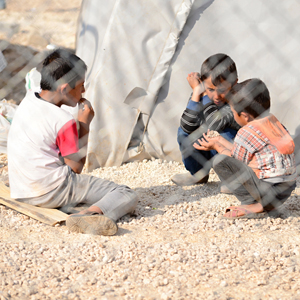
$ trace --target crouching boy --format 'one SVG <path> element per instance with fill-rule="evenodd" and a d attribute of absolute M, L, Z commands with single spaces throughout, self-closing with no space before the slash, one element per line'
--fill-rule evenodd
<path fill-rule="evenodd" d="M 229 90 L 237 83 L 238 79 L 236 66 L 233 60 L 227 54 L 219 53 L 206 58 L 201 67 L 201 74 L 194 72 L 189 74 L 187 79 L 193 91 L 187 106 L 182 115 L 178 130 L 177 139 L 180 149 L 184 166 L 188 172 L 183 174 L 176 174 L 170 179 L 177 185 L 184 186 L 205 183 L 208 181 L 210 170 L 212 166 L 211 162 L 213 157 L 217 151 L 199 151 L 193 147 L 194 142 L 198 140 L 208 129 L 219 132 L 226 139 L 232 141 L 240 127 L 235 121 L 229 106 L 225 101 L 225 97 Z"/>
<path fill-rule="evenodd" d="M 67 217 L 66 224 L 70 231 L 85 233 L 105 235 L 114 235 L 117 231 L 116 220 L 135 209 L 138 200 L 135 192 L 126 186 L 117 184 L 103 179 L 81 174 L 85 161 L 86 149 L 88 141 L 89 126 L 94 116 L 94 111 L 89 101 L 83 98 L 85 75 L 87 68 L 84 62 L 78 57 L 63 49 L 57 49 L 45 58 L 41 71 L 41 93 L 28 92 L 16 111 L 8 137 L 8 165 L 11 196 L 19 201 L 44 208 L 61 208 L 65 209 L 83 203 L 91 206 L 87 209 Z M 80 108 L 78 114 L 79 130 L 72 115 L 61 108 L 62 104 L 74 107 L 79 103 Z"/>
<path fill-rule="evenodd" d="M 208 150 L 214 149 L 220 154 L 214 159 L 213 167 L 218 176 L 238 199 L 242 205 L 229 207 L 223 217 L 228 219 L 245 218 L 256 218 L 263 217 L 268 212 L 275 215 L 276 208 L 286 201 L 296 186 L 296 169 L 294 153 L 294 143 L 291 137 L 285 128 L 274 115 L 269 112 L 270 106 L 270 97 L 268 89 L 262 81 L 258 79 L 249 79 L 235 86 L 227 97 L 237 123 L 242 127 L 238 132 L 232 144 L 220 136 L 209 138 L 207 134 L 193 146 L 197 149 L 209 151 Z"/>

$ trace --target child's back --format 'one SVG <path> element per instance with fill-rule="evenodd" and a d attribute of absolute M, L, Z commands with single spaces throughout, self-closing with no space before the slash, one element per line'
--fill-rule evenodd
<path fill-rule="evenodd" d="M 234 141 L 234 147 L 232 151 L 232 156 L 242 161 L 252 168 L 259 179 L 263 179 L 267 181 L 277 182 L 281 182 L 286 180 L 290 180 L 289 176 L 292 175 L 294 179 L 296 173 L 294 151 L 295 148 L 294 143 L 290 135 L 274 115 L 270 114 L 269 116 L 257 119 L 251 122 L 240 129 Z"/>
<path fill-rule="evenodd" d="M 59 107 L 48 102 L 37 98 L 33 92 L 29 92 L 23 100 L 16 111 L 15 116 L 10 129 L 8 143 L 8 156 L 11 196 L 14 198 L 20 198 L 35 197 L 47 193 L 53 189 L 64 180 L 68 172 L 68 167 L 59 157 L 59 151 L 62 156 L 66 156 L 65 147 L 68 146 L 70 151 L 78 151 L 77 144 L 72 148 L 70 144 L 59 150 L 57 146 L 57 140 L 63 128 L 67 128 L 66 124 L 74 123 L 73 128 L 77 127 L 75 121 L 71 115 Z"/>
<path fill-rule="evenodd" d="M 232 156 L 242 161 L 251 167 L 259 179 L 263 179 L 267 181 L 277 182 L 288 181 L 295 178 L 296 174 L 294 151 L 295 147 L 293 140 L 288 132 L 275 116 L 269 113 L 270 105 L 270 97 L 268 89 L 262 81 L 258 79 L 250 79 L 236 86 L 232 91 L 232 95 L 229 99 L 231 107 L 236 119 L 240 121 L 243 127 L 240 129 L 234 141 L 234 145 L 232 151 Z M 245 122 L 240 118 L 247 118 Z"/>

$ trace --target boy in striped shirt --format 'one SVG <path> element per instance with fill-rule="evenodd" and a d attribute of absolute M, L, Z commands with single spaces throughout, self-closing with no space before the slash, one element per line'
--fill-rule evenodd
<path fill-rule="evenodd" d="M 235 121 L 231 110 L 229 106 L 225 101 L 225 97 L 229 90 L 236 84 L 238 80 L 236 66 L 233 60 L 228 56 L 224 54 L 216 54 L 207 58 L 203 63 L 201 67 L 201 74 L 194 72 L 189 74 L 187 79 L 193 91 L 187 106 L 181 117 L 180 125 L 177 138 L 185 167 L 189 172 L 182 174 L 176 174 L 171 179 L 175 184 L 183 186 L 208 182 L 208 175 L 211 168 L 211 159 L 216 153 L 216 151 L 199 151 L 193 147 L 193 143 L 198 139 L 209 129 L 219 132 L 225 139 L 232 140 L 240 127 Z"/>

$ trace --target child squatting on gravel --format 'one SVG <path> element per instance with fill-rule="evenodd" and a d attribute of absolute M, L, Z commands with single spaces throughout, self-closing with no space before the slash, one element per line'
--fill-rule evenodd
<path fill-rule="evenodd" d="M 249 79 L 235 86 L 227 97 L 235 119 L 242 127 L 238 132 L 232 144 L 221 136 L 209 137 L 210 133 L 204 134 L 203 138 L 198 140 L 199 144 L 193 144 L 196 149 L 208 151 L 214 149 L 220 154 L 214 158 L 213 167 L 218 176 L 238 199 L 242 205 L 229 207 L 223 217 L 228 219 L 247 218 L 260 218 L 267 214 L 275 216 L 279 212 L 275 209 L 286 201 L 296 186 L 296 167 L 294 153 L 295 146 L 293 140 L 285 128 L 274 115 L 269 112 L 270 106 L 270 97 L 268 89 L 260 79 Z"/>
<path fill-rule="evenodd" d="M 212 165 L 211 158 L 216 154 L 216 150 L 208 151 L 199 151 L 193 147 L 194 142 L 198 140 L 208 129 L 217 131 L 228 140 L 232 141 L 240 127 L 235 121 L 233 114 L 229 106 L 225 101 L 225 97 L 228 92 L 238 81 L 236 66 L 233 60 L 225 54 L 219 53 L 208 57 L 203 63 L 201 67 L 201 75 L 195 72 L 188 74 L 187 80 L 193 90 L 192 95 L 182 115 L 178 132 L 177 138 L 185 167 L 189 172 L 182 174 L 176 174 L 170 179 L 176 184 L 182 186 L 208 182 L 208 175 Z"/>
<path fill-rule="evenodd" d="M 81 96 L 85 91 L 84 84 L 87 67 L 80 58 L 64 49 L 57 49 L 48 55 L 43 62 L 41 73 L 41 93 L 29 91 L 17 109 L 8 137 L 8 166 L 11 197 L 29 204 L 46 208 L 65 208 L 74 207 L 78 204 L 83 203 L 91 206 L 77 214 L 70 215 L 66 220 L 66 224 L 70 231 L 93 234 L 106 235 L 114 235 L 118 228 L 115 221 L 119 218 L 135 209 L 138 199 L 136 194 L 129 187 L 84 174 L 80 174 L 85 163 L 89 129 L 90 124 L 94 116 L 94 112 L 90 102 Z M 72 115 L 61 108 L 62 104 L 73 107 L 79 104 L 78 118 L 79 130 Z"/>

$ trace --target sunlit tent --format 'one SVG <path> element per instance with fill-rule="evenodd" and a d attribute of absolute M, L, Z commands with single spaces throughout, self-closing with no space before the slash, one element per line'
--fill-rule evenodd
<path fill-rule="evenodd" d="M 262 79 L 268 86 L 272 99 L 272 111 L 294 136 L 298 133 L 300 121 L 300 61 L 299 57 L 300 41 L 300 4 L 298 0 L 277 1 L 271 0 L 233 0 L 229 1 L 217 0 L 168 0 L 127 0 L 119 1 L 83 0 L 78 26 L 76 52 L 89 65 L 86 80 L 86 98 L 91 101 L 96 114 L 91 126 L 88 154 L 88 170 L 101 166 L 118 166 L 125 162 L 153 157 L 169 160 L 182 161 L 176 139 L 180 117 L 187 103 L 191 90 L 186 80 L 187 74 L 193 71 L 199 71 L 202 62 L 209 56 L 216 53 L 226 53 L 236 62 L 240 81 L 255 77 Z"/>

